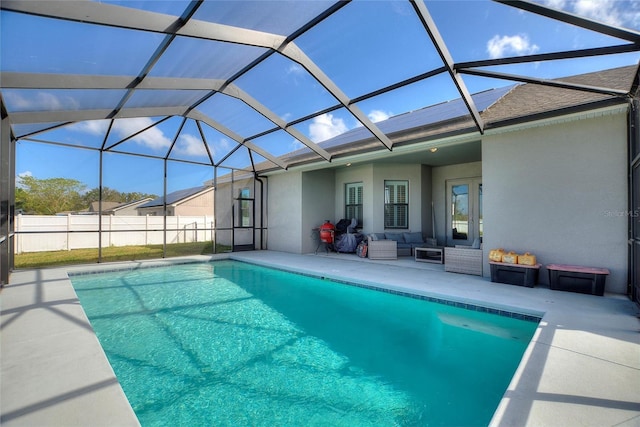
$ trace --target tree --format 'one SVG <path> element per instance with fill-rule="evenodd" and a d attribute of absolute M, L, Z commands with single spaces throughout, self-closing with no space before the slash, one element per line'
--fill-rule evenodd
<path fill-rule="evenodd" d="M 102 196 L 102 201 L 117 202 L 123 202 L 121 193 L 108 187 L 103 187 Z M 94 188 L 87 192 L 82 196 L 85 207 L 87 207 L 93 202 L 99 201 L 99 188 Z"/>
<path fill-rule="evenodd" d="M 151 194 L 147 194 L 139 192 L 132 192 L 128 193 L 122 193 L 124 199 L 123 202 L 132 202 L 136 201 L 141 200 L 148 197 L 154 199 L 158 197 L 157 195 Z"/>
<path fill-rule="evenodd" d="M 25 207 L 27 202 L 28 194 L 23 188 L 17 187 L 15 190 L 15 208 L 16 212 L 26 212 L 26 208 Z"/>
<path fill-rule="evenodd" d="M 82 209 L 84 205 L 81 194 L 86 188 L 85 184 L 73 179 L 65 178 L 60 178 L 38 179 L 32 176 L 22 176 L 16 191 L 16 205 L 20 207 L 25 213 L 45 215 L 53 215 L 60 212 L 74 211 Z"/>
<path fill-rule="evenodd" d="M 102 200 L 105 201 L 123 203 L 127 203 L 143 199 L 147 197 L 156 198 L 157 196 L 150 194 L 146 194 L 138 192 L 124 193 L 107 187 L 103 187 L 102 194 Z M 99 201 L 99 194 L 100 196 L 99 188 L 95 188 L 83 194 L 83 201 L 85 206 L 89 206 L 93 202 Z"/>

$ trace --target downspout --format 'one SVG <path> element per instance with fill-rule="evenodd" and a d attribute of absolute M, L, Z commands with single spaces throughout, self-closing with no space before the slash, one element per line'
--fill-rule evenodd
<path fill-rule="evenodd" d="M 168 168 L 167 164 L 168 162 L 166 158 L 164 160 L 163 192 L 163 231 L 164 229 L 163 236 L 163 247 L 162 258 L 167 258 L 167 182 Z"/>
<path fill-rule="evenodd" d="M 263 242 L 264 234 L 264 228 L 263 230 L 264 222 L 263 220 L 264 216 L 264 212 L 266 208 L 264 201 L 265 197 L 264 192 L 264 183 L 257 173 L 253 175 L 255 180 L 260 183 L 261 190 L 260 195 L 260 228 L 259 226 L 260 234 L 260 250 L 265 249 Z"/>
<path fill-rule="evenodd" d="M 628 142 L 627 146 L 628 154 L 628 209 L 629 215 L 627 215 L 628 223 L 628 248 L 627 293 L 628 297 L 638 304 L 640 302 L 639 287 L 636 281 L 640 274 L 638 270 L 639 266 L 635 264 L 636 253 L 639 249 L 640 245 L 635 237 L 637 233 L 637 215 L 640 215 L 635 205 L 640 204 L 640 189 L 635 188 L 634 179 L 634 165 L 640 161 L 639 154 L 636 149 L 640 144 L 640 111 L 638 99 L 631 95 L 628 100 L 629 105 L 628 124 Z"/>

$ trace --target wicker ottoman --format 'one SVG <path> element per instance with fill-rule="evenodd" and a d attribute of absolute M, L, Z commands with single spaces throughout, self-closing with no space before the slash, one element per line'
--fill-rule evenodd
<path fill-rule="evenodd" d="M 477 249 L 453 247 L 445 247 L 445 271 L 450 272 L 478 275 L 482 276 L 483 253 L 483 249 Z"/>
<path fill-rule="evenodd" d="M 377 240 L 375 241 L 369 240 L 368 245 L 368 259 L 397 259 L 397 242 L 393 240 Z"/>

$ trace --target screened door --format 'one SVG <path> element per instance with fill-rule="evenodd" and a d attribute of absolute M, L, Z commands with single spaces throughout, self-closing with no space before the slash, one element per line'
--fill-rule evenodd
<path fill-rule="evenodd" d="M 239 192 L 238 197 L 235 201 L 233 208 L 234 225 L 233 230 L 233 251 L 251 250 L 255 249 L 254 216 L 255 218 L 255 202 L 250 187 L 244 187 Z"/>
<path fill-rule="evenodd" d="M 447 222 L 447 245 L 452 246 L 457 244 L 462 245 L 471 245 L 475 238 L 481 238 L 483 234 L 482 191 L 482 185 L 481 178 L 465 179 L 451 180 L 447 181 L 447 210 L 446 214 Z"/>

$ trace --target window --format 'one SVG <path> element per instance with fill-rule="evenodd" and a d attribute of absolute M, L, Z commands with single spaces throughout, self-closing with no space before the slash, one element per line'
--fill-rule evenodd
<path fill-rule="evenodd" d="M 363 225 L 363 183 L 349 183 L 345 185 L 345 219 L 357 218 L 358 222 L 358 226 L 360 229 Z"/>
<path fill-rule="evenodd" d="M 408 181 L 385 181 L 385 187 L 384 224 L 385 228 L 393 228 L 408 229 Z"/>

